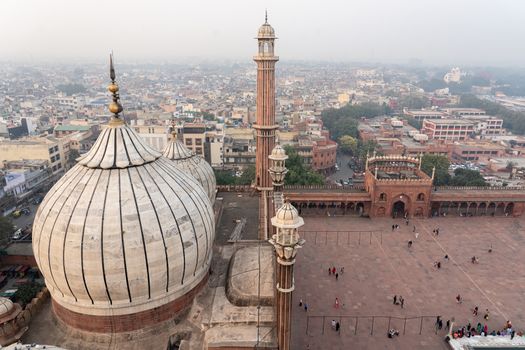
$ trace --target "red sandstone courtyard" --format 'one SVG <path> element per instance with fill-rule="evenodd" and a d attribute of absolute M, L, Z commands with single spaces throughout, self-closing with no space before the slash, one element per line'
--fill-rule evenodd
<path fill-rule="evenodd" d="M 464 325 L 470 320 L 474 326 L 479 322 L 484 323 L 483 315 L 488 308 L 491 316 L 487 322 L 489 329 L 502 329 L 505 321 L 511 320 L 517 330 L 525 330 L 525 314 L 522 309 L 525 304 L 525 219 L 505 217 L 457 217 L 411 220 L 408 227 L 403 220 L 341 217 L 306 217 L 304 226 L 300 232 L 307 242 L 299 253 L 295 267 L 295 285 L 292 321 L 292 349 L 448 349 L 443 339 L 446 334 L 445 327 L 435 335 L 434 323 L 436 315 L 441 315 L 444 321 L 455 318 L 457 324 Z M 337 282 L 334 276 L 328 276 L 328 266 L 345 267 Z M 404 310 L 391 302 L 394 295 L 402 295 L 405 300 Z M 390 327 L 401 331 L 401 335 L 393 339 L 386 337 L 390 321 Z M 340 335 L 331 329 L 331 319 L 341 322 Z M 298 306 L 300 298 L 309 305 L 308 313 Z M 460 293 L 464 303 L 458 304 L 454 298 Z M 479 316 L 473 316 L 472 308 L 479 306 Z M 399 224 L 401 229 L 391 232 L 393 223 Z M 337 310 L 333 304 L 337 296 L 341 305 Z M 441 261 L 441 270 L 433 266 L 434 261 Z M 439 226 L 440 232 L 437 237 L 431 232 Z M 479 259 L 478 265 L 471 262 L 472 255 Z M 411 250 L 406 246 L 409 239 L 414 242 Z M 419 235 L 416 240 L 413 230 L 414 224 Z M 448 254 L 448 263 L 443 257 Z M 487 252 L 492 246 L 492 253 Z"/>

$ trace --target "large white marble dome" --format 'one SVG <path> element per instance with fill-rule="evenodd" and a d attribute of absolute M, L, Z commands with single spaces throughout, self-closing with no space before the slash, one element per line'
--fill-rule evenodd
<path fill-rule="evenodd" d="M 212 168 L 208 162 L 187 148 L 181 141 L 177 140 L 175 135 L 172 135 L 172 138 L 163 151 L 163 156 L 174 162 L 178 168 L 183 170 L 188 174 L 194 177 L 203 187 L 207 193 L 212 203 L 215 203 L 216 187 L 216 180 L 214 172 Z"/>
<path fill-rule="evenodd" d="M 107 128 L 103 130 L 91 150 L 52 187 L 39 207 L 33 226 L 33 249 L 36 260 L 54 301 L 71 311 L 92 316 L 113 316 L 130 314 L 153 309 L 180 298 L 199 284 L 207 274 L 211 260 L 215 228 L 213 210 L 207 193 L 194 178 L 144 143 L 138 134 L 118 117 L 114 117 Z M 116 114 L 122 110 L 115 107 Z"/>

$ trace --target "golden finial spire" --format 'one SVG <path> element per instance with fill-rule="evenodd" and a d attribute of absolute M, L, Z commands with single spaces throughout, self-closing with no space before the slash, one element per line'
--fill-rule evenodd
<path fill-rule="evenodd" d="M 268 18 L 267 13 L 267 9 L 265 9 L 265 24 L 269 23 L 268 22 L 267 20 Z"/>
<path fill-rule="evenodd" d="M 121 120 L 119 114 L 123 109 L 123 108 L 119 101 L 120 99 L 118 91 L 119 91 L 119 88 L 115 81 L 116 77 L 113 62 L 113 56 L 114 55 L 110 54 L 110 75 L 111 83 L 108 87 L 108 91 L 112 93 L 112 101 L 109 106 L 110 112 L 114 114 L 113 116 L 113 120 Z"/>

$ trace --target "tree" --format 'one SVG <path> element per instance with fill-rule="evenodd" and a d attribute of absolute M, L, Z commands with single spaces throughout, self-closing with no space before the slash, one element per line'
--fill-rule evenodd
<path fill-rule="evenodd" d="M 413 127 L 417 129 L 417 130 L 421 130 L 422 126 L 422 122 L 412 117 L 406 116 L 407 115 L 402 115 L 401 118 L 407 121 L 408 124 Z"/>
<path fill-rule="evenodd" d="M 385 104 L 381 105 L 372 103 L 364 103 L 357 105 L 352 105 L 348 104 L 338 109 L 331 108 L 323 111 L 321 115 L 324 125 L 330 132 L 332 139 L 337 140 L 344 135 L 348 135 L 357 138 L 358 136 L 358 122 L 360 118 L 370 118 L 391 113 L 393 111 Z"/>
<path fill-rule="evenodd" d="M 349 135 L 344 135 L 339 138 L 339 145 L 342 151 L 346 153 L 354 155 L 357 151 L 357 140 L 353 137 Z"/>
<path fill-rule="evenodd" d="M 448 171 L 450 164 L 448 159 L 446 156 L 425 154 L 422 158 L 421 163 L 421 170 L 427 174 L 427 175 L 432 176 L 433 169 L 435 166 L 435 172 L 433 184 L 437 186 L 441 186 L 449 184 L 450 179 L 450 175 Z"/>
<path fill-rule="evenodd" d="M 454 175 L 450 181 L 450 185 L 455 186 L 487 186 L 487 183 L 479 171 L 472 170 L 468 169 L 458 168 L 454 171 Z"/>
<path fill-rule="evenodd" d="M 513 168 L 518 164 L 515 162 L 511 161 L 507 161 L 506 166 L 506 170 L 510 172 L 514 169 Z"/>
<path fill-rule="evenodd" d="M 255 179 L 255 165 L 250 165 L 244 169 L 241 176 L 236 179 L 236 184 L 241 185 L 251 185 L 252 183 Z"/>
<path fill-rule="evenodd" d="M 288 145 L 284 147 L 286 152 L 288 156 L 288 160 L 286 161 L 286 165 L 288 172 L 285 178 L 285 185 L 320 185 L 324 184 L 324 177 L 318 173 L 309 168 L 305 166 L 301 157 L 291 146 Z"/>
<path fill-rule="evenodd" d="M 62 84 L 57 86 L 57 89 L 62 92 L 69 96 L 74 95 L 72 94 L 82 93 L 86 91 L 86 89 L 83 85 L 79 84 Z"/>
<path fill-rule="evenodd" d="M 369 140 L 365 141 L 359 140 L 358 145 L 357 151 L 357 155 L 360 161 L 360 162 L 364 164 L 367 154 L 372 157 L 372 155 L 376 149 L 377 145 L 377 142 L 373 140 Z"/>
<path fill-rule="evenodd" d="M 76 162 L 76 160 L 80 155 L 77 149 L 71 149 L 69 153 L 68 159 L 68 163 L 70 166 L 75 164 Z"/>
<path fill-rule="evenodd" d="M 218 170 L 214 169 L 217 185 L 234 185 L 236 180 L 235 176 L 233 175 L 231 171 L 223 170 Z"/>
<path fill-rule="evenodd" d="M 29 284 L 24 284 L 19 287 L 15 293 L 15 297 L 18 302 L 24 306 L 25 305 L 31 302 L 31 301 L 42 288 L 42 285 L 41 285 L 37 283 L 33 283 Z"/>
<path fill-rule="evenodd" d="M 7 241 L 15 231 L 15 227 L 12 222 L 8 217 L 0 216 L 0 241 Z"/>

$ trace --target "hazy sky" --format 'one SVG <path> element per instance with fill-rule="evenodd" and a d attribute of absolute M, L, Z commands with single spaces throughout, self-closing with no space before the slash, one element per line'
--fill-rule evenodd
<path fill-rule="evenodd" d="M 279 38 L 276 50 L 281 59 L 318 60 L 338 60 L 406 63 L 413 59 L 421 59 L 424 63 L 441 64 L 525 65 L 525 1 L 517 0 L 271 0 L 262 1 L 242 0 L 135 0 L 0 0 L 0 60 L 21 59 L 25 61 L 84 59 L 106 61 L 109 50 L 113 50 L 120 61 L 168 61 L 180 58 L 223 58 L 249 61 L 256 50 L 255 35 L 259 26 L 264 22 L 264 9 L 268 9 L 269 19 Z"/>

